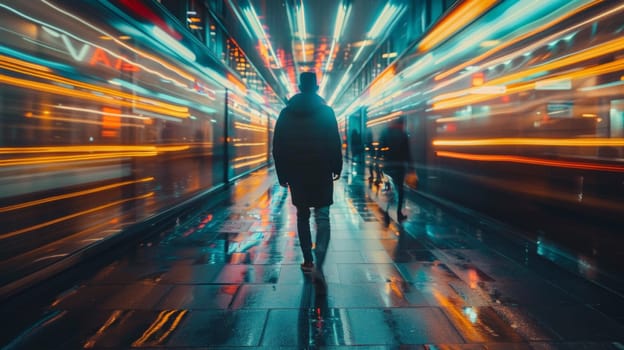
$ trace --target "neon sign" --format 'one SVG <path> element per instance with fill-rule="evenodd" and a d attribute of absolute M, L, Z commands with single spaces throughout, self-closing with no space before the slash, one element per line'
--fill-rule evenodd
<path fill-rule="evenodd" d="M 120 55 L 115 55 L 108 52 L 100 47 L 94 47 L 86 43 L 75 45 L 67 34 L 60 33 L 45 26 L 42 26 L 42 30 L 54 38 L 60 39 L 67 53 L 76 61 L 82 63 L 86 63 L 92 66 L 102 65 L 112 69 L 114 69 L 125 72 L 136 72 L 141 71 L 139 67 L 133 64 L 126 58 Z"/>

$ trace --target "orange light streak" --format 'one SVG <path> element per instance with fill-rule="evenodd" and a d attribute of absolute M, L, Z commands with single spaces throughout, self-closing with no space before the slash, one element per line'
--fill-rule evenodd
<path fill-rule="evenodd" d="M 171 146 L 145 147 L 141 149 L 124 151 L 123 145 L 119 152 L 109 152 L 96 154 L 90 153 L 79 155 L 60 156 L 38 157 L 34 157 L 11 159 L 6 159 L 0 160 L 0 167 L 4 167 L 22 165 L 47 164 L 52 163 L 72 162 L 92 160 L 116 158 L 139 157 L 146 157 L 155 156 L 162 152 L 170 152 L 186 150 L 190 148 L 189 144 L 179 146 Z M 91 147 L 84 147 L 83 149 L 87 150 Z M 33 152 L 25 152 L 29 154 Z"/>
<path fill-rule="evenodd" d="M 402 115 L 402 111 L 398 111 L 389 114 L 383 117 L 369 121 L 367 121 L 366 125 L 368 127 L 384 123 L 396 118 Z"/>
<path fill-rule="evenodd" d="M 492 49 L 478 56 L 437 75 L 434 80 L 438 81 L 444 79 L 450 75 L 462 70 L 467 67 L 475 65 L 476 63 L 493 55 L 498 52 L 538 33 L 541 33 L 547 29 L 587 9 L 603 1 L 604 0 L 597 0 L 579 7 L 552 21 L 536 28 L 517 37 L 512 40 L 505 40 L 503 44 L 499 45 Z"/>
<path fill-rule="evenodd" d="M 419 44 L 419 51 L 423 52 L 431 49 L 471 22 L 491 8 L 499 0 L 469 0 L 463 2 L 454 10 L 434 27 L 426 37 Z"/>
<path fill-rule="evenodd" d="M 5 62 L 11 65 L 14 65 L 21 66 L 26 69 L 37 70 L 35 71 L 51 72 L 51 69 L 45 66 L 39 65 L 7 56 L 3 55 L 0 55 L 0 62 Z"/>
<path fill-rule="evenodd" d="M 228 73 L 227 76 L 227 80 L 234 84 L 240 91 L 241 93 L 246 94 L 247 90 L 245 84 L 236 77 L 233 75 Z"/>
<path fill-rule="evenodd" d="M 133 157 L 145 157 L 157 155 L 157 152 L 127 152 L 123 153 L 109 153 L 90 155 L 80 155 L 64 156 L 48 157 L 26 158 L 4 160 L 0 160 L 0 167 L 4 167 L 22 165 L 47 164 L 66 162 L 74 162 L 92 160 L 97 160 L 114 158 Z"/>
<path fill-rule="evenodd" d="M 109 146 L 64 146 L 42 147 L 10 147 L 0 148 L 0 154 L 18 154 L 41 153 L 67 153 L 84 152 L 88 153 L 99 152 L 120 152 L 124 151 L 141 152 L 162 152 L 179 151 L 189 149 L 189 145 L 175 146 L 144 146 L 122 145 L 113 145 Z"/>
<path fill-rule="evenodd" d="M 264 146 L 268 143 L 264 142 L 258 142 L 254 143 L 236 143 L 232 146 L 237 147 L 256 146 Z"/>
<path fill-rule="evenodd" d="M 132 347 L 137 347 L 143 345 L 152 335 L 163 327 L 171 316 L 177 311 L 175 310 L 164 310 L 159 313 L 157 318 L 143 334 L 141 337 L 132 343 Z"/>
<path fill-rule="evenodd" d="M 370 89 L 370 96 L 373 97 L 378 96 L 385 88 L 388 82 L 392 80 L 395 76 L 395 65 L 391 65 L 391 66 L 375 78 L 372 83 Z"/>
<path fill-rule="evenodd" d="M 43 228 L 48 226 L 75 218 L 80 216 L 89 214 L 118 205 L 132 201 L 136 200 L 145 199 L 153 196 L 155 192 L 150 192 L 143 195 L 125 199 L 113 202 L 100 206 L 90 209 L 78 212 L 52 220 L 36 225 L 22 229 L 13 231 L 0 236 L 0 240 L 6 239 L 12 237 L 31 231 Z"/>
<path fill-rule="evenodd" d="M 260 159 L 256 160 L 252 160 L 247 162 L 236 164 L 233 165 L 232 168 L 236 169 L 252 165 L 261 163 L 267 160 L 265 158 L 263 154 L 263 157 Z"/>
<path fill-rule="evenodd" d="M 102 121 L 91 120 L 74 118 L 66 117 L 61 117 L 46 115 L 29 115 L 28 117 L 30 118 L 48 120 L 62 121 L 67 122 L 80 124 L 95 125 L 105 126 L 106 122 L 106 117 L 103 117 Z M 119 120 L 119 126 L 128 127 L 140 128 L 144 128 L 144 125 L 140 125 L 129 123 L 122 123 Z"/>
<path fill-rule="evenodd" d="M 489 162 L 502 162 L 527 164 L 543 166 L 567 168 L 588 170 L 616 172 L 624 172 L 624 166 L 610 165 L 606 165 L 593 163 L 556 160 L 551 160 L 519 156 L 505 155 L 491 155 L 473 154 L 442 151 L 437 151 L 436 155 L 440 157 Z"/>
<path fill-rule="evenodd" d="M 508 82 L 522 79 L 543 71 L 549 71 L 564 67 L 609 54 L 619 51 L 621 51 L 624 46 L 624 36 L 601 44 L 573 55 L 568 56 L 561 59 L 509 75 L 490 81 L 490 85 L 501 85 Z M 622 59 L 609 63 L 611 64 L 624 61 Z M 607 66 L 607 64 L 602 65 L 603 66 Z"/>
<path fill-rule="evenodd" d="M 472 342 L 483 342 L 484 340 L 483 336 L 475 328 L 471 321 L 461 311 L 460 307 L 449 298 L 439 291 L 434 289 L 431 293 L 440 305 L 440 307 L 447 311 L 447 314 L 459 331 Z"/>
<path fill-rule="evenodd" d="M 435 146 L 488 146 L 511 145 L 538 146 L 589 146 L 593 147 L 604 146 L 624 146 L 624 138 L 574 138 L 570 139 L 556 138 L 497 138 L 495 139 L 476 139 L 454 140 L 435 140 L 431 143 Z"/>
<path fill-rule="evenodd" d="M 19 67 L 13 64 L 14 59 L 0 54 L 0 68 L 32 76 L 38 78 L 42 78 L 61 83 L 99 92 L 106 95 L 110 95 L 129 100 L 139 102 L 136 96 L 133 94 L 121 92 L 117 90 L 106 88 L 91 84 L 84 83 L 80 81 L 70 79 L 51 73 L 43 72 L 26 67 Z M 153 99 L 141 98 L 141 101 L 180 113 L 188 113 L 188 108 L 181 106 L 174 105 Z M 21 60 L 20 66 L 29 65 L 29 63 Z M 64 88 L 66 90 L 74 91 L 76 90 Z M 17 79 L 15 80 L 20 80 L 28 82 L 28 80 Z M 54 85 L 55 87 L 60 88 L 59 86 Z M 9 77 L 7 76 L 0 76 L 1 77 Z M 8 64 L 4 62 L 10 62 Z"/>
<path fill-rule="evenodd" d="M 240 129 L 248 130 L 258 132 L 267 132 L 267 127 L 255 126 L 255 125 L 240 123 L 242 122 L 234 122 L 235 128 Z"/>
<path fill-rule="evenodd" d="M 433 104 L 432 109 L 437 110 L 467 105 L 485 101 L 495 98 L 502 94 L 485 94 L 471 95 L 472 88 L 451 93 L 437 96 L 434 100 L 441 101 Z M 580 69 L 573 72 L 557 75 L 548 76 L 548 80 L 573 79 L 595 76 L 619 71 L 624 69 L 624 59 L 618 59 L 618 60 L 597 66 Z M 549 68 L 535 68 L 493 80 L 482 86 L 495 88 L 495 86 L 499 85 L 503 82 L 515 79 L 519 76 L 524 77 L 530 76 L 544 69 L 553 69 L 556 65 L 559 69 L 558 61 L 548 64 Z M 543 76 L 540 79 L 525 83 L 507 86 L 506 91 L 507 95 L 515 94 L 519 92 L 531 90 L 535 88 L 535 81 L 547 79 Z M 464 96 L 445 99 L 447 97 L 460 95 L 461 93 L 468 96 Z M 624 45 L 624 39 L 618 39 L 622 45 Z M 574 57 L 571 57 L 565 60 L 569 61 Z"/>
<path fill-rule="evenodd" d="M 155 177 L 149 177 L 141 179 L 134 181 L 127 181 L 99 187 L 82 191 L 55 196 L 50 197 L 41 199 L 4 207 L 0 207 L 0 213 L 17 210 L 42 204 L 48 203 L 65 199 L 73 198 L 86 195 L 104 191 L 111 189 L 122 187 L 131 184 L 153 181 Z"/>
<path fill-rule="evenodd" d="M 38 82 L 10 77 L 5 75 L 0 75 L 0 82 L 23 88 L 45 92 L 57 95 L 69 96 L 97 102 L 105 104 L 119 105 L 129 107 L 135 107 L 161 114 L 181 118 L 188 118 L 189 113 L 187 108 L 163 103 L 155 100 L 144 99 L 144 98 L 139 99 L 132 95 L 118 92 L 114 90 L 100 88 L 96 86 L 87 84 L 77 84 L 77 86 L 83 85 L 95 91 L 104 92 L 101 90 L 108 90 L 112 96 L 99 96 L 87 91 L 80 91 L 52 84 Z M 113 97 L 129 98 L 131 101 L 120 100 Z M 53 80 L 61 82 L 66 79 L 61 78 Z M 153 105 L 160 105 L 165 107 L 158 107 Z"/>
<path fill-rule="evenodd" d="M 120 310 L 114 310 L 110 317 L 107 320 L 98 330 L 95 335 L 94 335 L 87 340 L 83 346 L 83 348 L 93 348 L 95 345 L 98 339 L 102 337 L 109 328 L 111 328 L 124 313 Z"/>

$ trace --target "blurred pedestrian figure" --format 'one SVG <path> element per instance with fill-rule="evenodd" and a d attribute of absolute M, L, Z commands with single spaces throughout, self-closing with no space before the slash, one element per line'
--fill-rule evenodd
<path fill-rule="evenodd" d="M 409 147 L 409 138 L 404 126 L 404 121 L 401 117 L 391 121 L 388 127 L 382 133 L 379 146 L 383 157 L 383 172 L 391 178 L 396 188 L 397 194 L 397 220 L 401 221 L 407 218 L 402 211 L 404 204 L 404 182 L 408 166 L 411 161 L 411 157 Z"/>
<path fill-rule="evenodd" d="M 363 149 L 361 137 L 360 133 L 355 129 L 354 128 L 351 132 L 350 137 L 350 146 L 351 156 L 352 160 L 358 161 L 360 158 Z"/>
<path fill-rule="evenodd" d="M 318 88 L 315 72 L 303 72 L 299 78 L 299 88 L 301 92 L 291 98 L 280 114 L 275 126 L 273 145 L 273 154 L 279 185 L 290 188 L 292 204 L 297 208 L 297 229 L 304 261 L 301 265 L 303 272 L 310 272 L 314 270 L 310 224 L 310 208 L 312 208 L 316 225 L 316 270 L 322 274 L 322 268 L 330 237 L 329 207 L 333 202 L 333 181 L 339 179 L 343 167 L 341 144 L 335 113 L 316 92 Z"/>
<path fill-rule="evenodd" d="M 367 134 L 366 147 L 369 175 L 368 181 L 371 187 L 373 183 L 378 186 L 381 182 L 381 173 L 379 165 L 379 148 L 378 150 L 379 143 L 374 141 L 373 134 L 369 129 Z"/>

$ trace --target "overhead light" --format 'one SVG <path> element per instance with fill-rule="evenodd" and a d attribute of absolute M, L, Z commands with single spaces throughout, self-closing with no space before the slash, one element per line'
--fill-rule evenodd
<path fill-rule="evenodd" d="M 305 40 L 307 36 L 306 30 L 305 19 L 305 13 L 303 3 L 302 1 L 296 11 L 297 21 L 297 29 L 299 36 L 301 44 L 301 48 L 303 56 L 303 62 L 307 61 L 305 49 Z"/>
<path fill-rule="evenodd" d="M 346 4 L 340 4 L 338 10 L 334 28 L 332 44 L 330 50 L 327 62 L 325 67 L 325 71 L 328 71 L 331 64 L 333 60 L 333 56 L 336 44 L 339 41 L 346 24 L 351 10 L 351 6 Z"/>
<path fill-rule="evenodd" d="M 377 19 L 370 31 L 368 33 L 367 37 L 373 39 L 378 38 L 381 33 L 382 29 L 388 29 L 387 27 L 390 22 L 398 18 L 397 14 L 403 10 L 403 7 L 398 7 L 389 3 L 387 3 L 382 11 L 381 15 Z"/>
<path fill-rule="evenodd" d="M 281 63 L 277 57 L 267 36 L 262 27 L 262 25 L 252 5 L 244 9 L 243 13 L 247 19 L 251 26 L 251 28 L 255 35 L 257 39 L 261 41 L 269 52 L 274 60 L 278 70 L 282 68 Z"/>
<path fill-rule="evenodd" d="M 191 61 L 196 61 L 196 56 L 192 51 L 158 27 L 152 27 L 152 32 L 156 38 L 163 42 L 166 45 L 173 49 L 173 51 L 177 52 L 187 59 Z"/>

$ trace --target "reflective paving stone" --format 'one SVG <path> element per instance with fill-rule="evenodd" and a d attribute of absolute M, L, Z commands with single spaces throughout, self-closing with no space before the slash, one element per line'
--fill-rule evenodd
<path fill-rule="evenodd" d="M 347 309 L 349 325 L 353 333 L 353 342 L 357 344 L 374 345 L 385 344 L 389 345 L 398 344 L 455 343 L 463 343 L 462 339 L 442 311 L 437 308 L 397 308 L 393 309 Z"/>
<path fill-rule="evenodd" d="M 174 335 L 164 344 L 169 347 L 199 347 L 203 346 L 207 347 L 226 346 L 245 346 L 250 347 L 259 345 L 266 321 L 267 317 L 267 310 L 246 310 L 224 311 L 205 311 L 195 310 L 190 312 L 180 324 Z"/>

